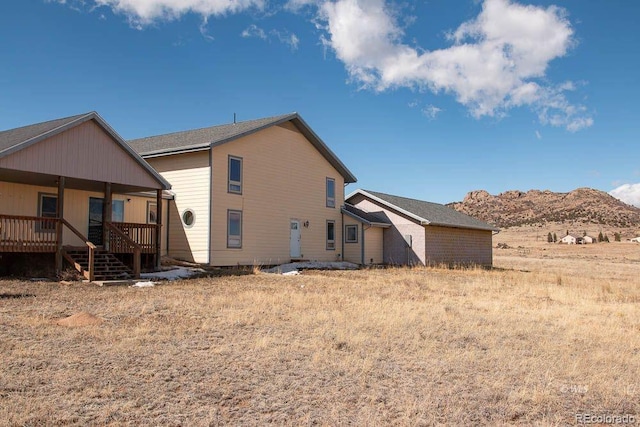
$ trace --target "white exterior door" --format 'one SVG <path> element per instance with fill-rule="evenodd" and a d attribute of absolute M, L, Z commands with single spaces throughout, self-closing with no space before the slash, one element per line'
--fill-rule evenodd
<path fill-rule="evenodd" d="M 290 257 L 294 259 L 301 257 L 301 238 L 300 221 L 296 220 L 290 220 Z"/>

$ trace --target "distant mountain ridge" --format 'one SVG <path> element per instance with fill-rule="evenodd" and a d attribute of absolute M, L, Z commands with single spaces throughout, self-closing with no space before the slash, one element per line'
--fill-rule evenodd
<path fill-rule="evenodd" d="M 514 190 L 504 192 L 494 196 L 483 190 L 470 191 L 461 202 L 448 203 L 449 207 L 502 228 L 526 225 L 544 225 L 548 223 L 572 223 L 595 224 L 624 228 L 640 226 L 640 208 L 629 205 L 617 199 L 605 192 L 589 188 L 579 188 L 568 193 L 557 193 L 546 190 L 532 190 L 525 192 Z"/>

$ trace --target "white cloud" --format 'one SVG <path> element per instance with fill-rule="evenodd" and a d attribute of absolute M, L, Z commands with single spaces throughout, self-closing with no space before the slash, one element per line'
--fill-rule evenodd
<path fill-rule="evenodd" d="M 245 38 L 250 38 L 254 37 L 259 38 L 265 40 L 267 39 L 267 36 L 264 30 L 254 24 L 252 24 L 241 33 L 241 36 Z"/>
<path fill-rule="evenodd" d="M 450 34 L 451 46 L 438 50 L 424 51 L 402 43 L 403 32 L 395 14 L 384 0 L 336 0 L 323 2 L 319 11 L 319 18 L 324 24 L 323 43 L 334 51 L 338 59 L 344 63 L 352 80 L 362 88 L 380 91 L 401 87 L 427 88 L 436 93 L 450 93 L 476 117 L 503 117 L 511 108 L 527 106 L 537 113 L 542 123 L 564 127 L 572 132 L 592 125 L 593 121 L 585 107 L 570 103 L 565 93 L 576 88 L 571 81 L 555 87 L 540 84 L 551 61 L 565 55 L 574 44 L 573 30 L 562 9 L 554 6 L 546 8 L 521 5 L 510 0 L 485 0 L 480 14 L 474 19 L 464 23 Z"/>
<path fill-rule="evenodd" d="M 536 129 L 535 134 L 537 139 L 540 140 L 542 139 L 542 137 L 541 133 L 537 130 Z"/>
<path fill-rule="evenodd" d="M 640 207 L 640 183 L 633 184 L 624 184 L 610 191 L 609 194 L 618 199 L 628 204 Z"/>
<path fill-rule="evenodd" d="M 203 17 L 218 16 L 246 11 L 252 8 L 263 9 L 266 0 L 94 0 L 96 5 L 110 7 L 114 12 L 126 15 L 131 23 L 135 26 L 139 28 L 159 20 L 171 20 L 176 19 L 185 14 L 190 13 L 202 15 Z"/>
<path fill-rule="evenodd" d="M 270 41 L 272 37 L 276 38 L 280 42 L 289 46 L 293 50 L 297 50 L 299 43 L 299 39 L 296 35 L 285 30 L 281 31 L 274 29 L 268 32 L 254 24 L 252 24 L 241 33 L 241 36 L 245 38 L 258 38 Z"/>
<path fill-rule="evenodd" d="M 320 39 L 326 50 L 331 50 L 344 65 L 351 81 L 361 88 L 380 92 L 403 87 L 452 95 L 476 118 L 489 117 L 503 118 L 513 108 L 528 108 L 535 113 L 542 124 L 564 128 L 573 132 L 592 126 L 595 121 L 585 106 L 570 101 L 570 95 L 579 85 L 569 80 L 556 85 L 547 82 L 547 70 L 553 60 L 564 57 L 576 44 L 573 28 L 563 9 L 556 6 L 546 7 L 520 4 L 515 0 L 482 0 L 482 9 L 476 17 L 463 23 L 448 34 L 448 45 L 440 49 L 428 51 L 416 45 L 415 39 L 406 43 L 404 28 L 410 25 L 419 25 L 415 17 L 401 12 L 411 8 L 410 3 L 385 0 L 289 0 L 282 2 L 258 0 L 47 0 L 62 3 L 90 4 L 95 7 L 104 6 L 126 16 L 134 27 L 140 28 L 158 21 L 173 20 L 190 13 L 202 16 L 201 34 L 208 39 L 212 39 L 206 29 L 208 18 L 255 10 L 274 15 L 284 10 L 315 15 L 312 21 L 321 33 Z M 300 41 L 296 34 L 276 30 L 266 31 L 253 25 L 242 32 L 242 37 L 256 37 L 266 40 L 275 39 L 297 50 Z"/>
<path fill-rule="evenodd" d="M 299 38 L 294 34 L 287 31 L 280 31 L 274 29 L 269 33 L 276 37 L 280 42 L 286 44 L 293 50 L 297 50 L 299 43 Z"/>
<path fill-rule="evenodd" d="M 436 118 L 437 115 L 441 112 L 442 112 L 442 109 L 432 105 L 428 105 L 421 109 L 422 114 L 432 120 Z"/>

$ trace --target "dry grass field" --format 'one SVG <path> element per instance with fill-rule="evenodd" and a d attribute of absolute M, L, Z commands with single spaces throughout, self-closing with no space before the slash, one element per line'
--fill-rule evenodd
<path fill-rule="evenodd" d="M 578 414 L 633 416 L 640 424 L 640 246 L 616 244 L 586 248 L 533 244 L 529 248 L 494 250 L 496 270 L 427 268 L 326 272 L 309 271 L 299 276 L 255 275 L 207 278 L 167 283 L 152 288 L 106 287 L 0 280 L 0 423 L 8 425 L 254 425 L 272 423 L 279 425 L 574 425 Z M 62 326 L 57 320 L 85 311 L 103 322 L 84 326 Z"/>

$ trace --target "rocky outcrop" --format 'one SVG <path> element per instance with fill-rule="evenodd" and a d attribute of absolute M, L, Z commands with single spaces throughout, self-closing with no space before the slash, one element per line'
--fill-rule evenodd
<path fill-rule="evenodd" d="M 485 221 L 502 228 L 526 225 L 544 225 L 550 223 L 566 223 L 597 224 L 624 228 L 640 226 L 640 209 L 626 204 L 605 192 L 589 188 L 580 188 L 567 193 L 555 193 L 548 190 L 532 190 L 525 192 L 517 190 L 511 190 L 494 196 L 483 190 L 470 191 L 461 202 L 455 202 L 448 205 L 456 210 Z"/>

